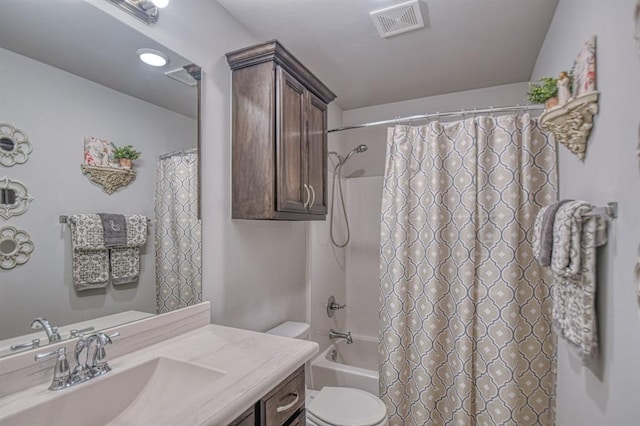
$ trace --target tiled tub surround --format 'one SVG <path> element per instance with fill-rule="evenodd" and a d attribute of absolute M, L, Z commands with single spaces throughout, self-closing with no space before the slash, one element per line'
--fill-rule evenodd
<path fill-rule="evenodd" d="M 147 418 L 118 419 L 116 423 L 130 421 L 134 424 L 142 422 L 161 424 L 223 425 L 228 423 L 266 394 L 274 387 L 313 356 L 318 351 L 318 345 L 312 342 L 292 339 L 214 325 L 206 325 L 124 355 L 117 352 L 118 345 L 127 343 L 118 338 L 107 350 L 113 372 L 121 371 L 157 358 L 163 357 L 224 371 L 225 375 L 209 387 L 206 395 L 188 395 L 162 410 L 149 410 Z M 53 370 L 53 362 L 46 362 L 46 376 L 41 377 L 37 385 L 0 398 L 0 425 L 4 424 L 3 419 L 34 405 L 46 402 L 69 390 L 53 391 L 47 390 Z M 119 329 L 124 339 L 128 337 L 125 326 Z M 78 390 L 92 381 L 76 385 Z M 102 380 L 110 375 L 93 379 Z M 33 351 L 29 357 L 33 363 Z M 163 314 L 154 319 L 163 319 Z M 207 317 L 209 307 L 206 303 Z M 0 365 L 6 360 L 0 360 Z"/>

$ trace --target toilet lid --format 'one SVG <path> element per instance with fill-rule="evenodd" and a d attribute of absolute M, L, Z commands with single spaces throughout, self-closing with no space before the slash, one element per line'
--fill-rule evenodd
<path fill-rule="evenodd" d="M 383 402 L 375 396 L 367 392 L 357 389 L 352 388 L 330 387 L 324 387 L 310 403 L 307 407 L 308 412 L 319 419 L 329 424 L 336 425 L 366 426 L 375 425 L 381 422 L 386 416 L 386 408 Z"/>

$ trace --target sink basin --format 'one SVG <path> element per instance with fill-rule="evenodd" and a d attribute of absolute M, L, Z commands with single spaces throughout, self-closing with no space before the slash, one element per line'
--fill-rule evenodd
<path fill-rule="evenodd" d="M 210 387 L 227 373 L 222 371 L 164 357 L 160 357 L 134 367 L 118 371 L 114 370 L 103 376 L 64 390 L 54 391 L 55 397 L 10 416 L 0 419 L 0 425 L 92 425 L 115 424 L 129 425 L 152 424 L 166 424 L 166 414 L 181 404 L 186 399 L 197 399 L 198 395 L 206 396 Z"/>

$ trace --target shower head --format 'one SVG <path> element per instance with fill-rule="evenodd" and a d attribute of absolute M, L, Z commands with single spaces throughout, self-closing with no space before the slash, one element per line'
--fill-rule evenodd
<path fill-rule="evenodd" d="M 366 152 L 368 148 L 366 144 L 361 144 L 356 147 L 350 151 L 342 161 L 342 165 L 343 164 L 352 156 L 357 153 L 361 153 Z"/>

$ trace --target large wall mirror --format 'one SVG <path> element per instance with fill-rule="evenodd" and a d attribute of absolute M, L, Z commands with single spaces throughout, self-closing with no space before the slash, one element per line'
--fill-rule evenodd
<path fill-rule="evenodd" d="M 78 330 L 87 332 L 113 326 L 195 303 L 201 297 L 200 222 L 198 216 L 198 170 L 199 68 L 187 59 L 157 43 L 83 0 L 72 0 L 63 2 L 10 0 L 0 15 L 0 123 L 8 123 L 26 133 L 33 148 L 26 163 L 9 166 L 0 164 L 0 177 L 7 176 L 8 182 L 21 182 L 33 199 L 20 214 L 0 216 L 0 228 L 10 227 L 27 231 L 34 246 L 28 262 L 9 269 L 0 269 L 0 357 L 46 345 L 52 338 L 40 318 L 46 318 L 62 339 L 71 338 Z M 136 283 L 79 291 L 74 288 L 70 226 L 59 221 L 60 216 L 95 213 L 142 214 L 151 220 L 146 244 L 141 250 L 139 279 Z M 110 195 L 82 174 L 81 165 L 84 160 L 84 140 L 87 136 L 107 140 L 118 146 L 131 145 L 143 154 L 135 163 L 136 178 L 131 184 Z M 140 49 L 153 49 L 164 53 L 170 61 L 166 66 L 152 67 L 140 61 L 136 52 Z M 15 205 L 16 187 L 5 185 L 2 195 Z M 187 194 L 164 193 L 186 187 Z M 170 204 L 175 200 L 185 203 L 177 208 Z M 181 240 L 171 239 L 179 233 Z M 156 246 L 161 247 L 156 257 Z"/>

